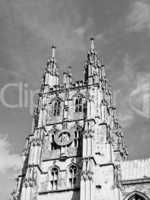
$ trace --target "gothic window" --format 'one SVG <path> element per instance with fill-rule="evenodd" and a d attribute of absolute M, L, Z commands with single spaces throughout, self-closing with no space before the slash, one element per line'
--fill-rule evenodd
<path fill-rule="evenodd" d="M 55 150 L 56 148 L 54 141 L 54 134 L 52 134 L 52 141 L 51 146 L 51 150 Z"/>
<path fill-rule="evenodd" d="M 77 167 L 75 165 L 71 165 L 69 169 L 70 177 L 69 179 L 70 187 L 73 188 L 76 186 L 77 180 Z"/>
<path fill-rule="evenodd" d="M 61 104 L 59 100 L 57 100 L 54 102 L 53 115 L 55 116 L 59 116 L 60 114 Z"/>
<path fill-rule="evenodd" d="M 80 96 L 78 96 L 75 101 L 75 112 L 82 112 L 83 110 L 83 106 L 82 97 Z"/>
<path fill-rule="evenodd" d="M 58 188 L 58 183 L 59 171 L 57 167 L 53 167 L 55 168 L 52 168 L 51 173 L 51 186 L 52 190 L 57 190 Z"/>
<path fill-rule="evenodd" d="M 57 144 L 56 144 L 54 140 L 54 136 L 55 132 L 52 133 L 51 146 L 51 150 L 61 149 L 60 148 Z"/>
<path fill-rule="evenodd" d="M 149 199 L 145 196 L 146 195 L 140 192 L 136 191 L 132 193 L 131 193 L 127 199 L 128 200 L 147 200 Z"/>
<path fill-rule="evenodd" d="M 78 148 L 79 146 L 80 148 L 81 142 L 81 137 L 80 132 L 81 134 L 81 128 L 79 127 L 77 127 L 74 132 L 75 137 L 74 140 L 74 147 Z"/>

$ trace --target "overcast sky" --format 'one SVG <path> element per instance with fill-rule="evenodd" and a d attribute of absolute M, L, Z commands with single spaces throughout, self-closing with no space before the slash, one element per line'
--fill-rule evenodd
<path fill-rule="evenodd" d="M 75 79 L 82 78 L 83 65 L 89 45 L 89 37 L 95 36 L 95 45 L 99 55 L 103 54 L 108 77 L 112 83 L 116 101 L 118 113 L 125 135 L 130 159 L 145 158 L 149 156 L 150 152 L 149 144 L 150 142 L 150 122 L 150 94 L 149 96 L 150 84 L 150 0 L 136 0 L 75 0 L 0 0 L 0 194 L 2 200 L 7 200 L 9 192 L 14 188 L 14 178 L 20 162 L 20 155 L 23 149 L 25 142 L 25 137 L 30 133 L 32 124 L 31 107 L 31 103 L 15 108 L 9 108 L 4 104 L 17 104 L 19 91 L 16 84 L 23 89 L 22 95 L 27 95 L 30 100 L 30 94 L 39 88 L 43 69 L 50 54 L 50 46 L 54 44 L 57 46 L 56 58 L 61 72 L 71 64 Z M 15 84 L 10 88 L 9 83 Z"/>

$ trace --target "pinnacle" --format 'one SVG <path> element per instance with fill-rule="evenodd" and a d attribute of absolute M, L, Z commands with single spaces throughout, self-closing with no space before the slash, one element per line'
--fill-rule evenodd
<path fill-rule="evenodd" d="M 57 47 L 53 45 L 51 48 L 51 57 L 54 58 L 55 58 L 56 48 Z"/>
<path fill-rule="evenodd" d="M 90 47 L 91 51 L 94 51 L 95 47 L 94 49 L 94 37 L 91 37 L 90 40 Z"/>

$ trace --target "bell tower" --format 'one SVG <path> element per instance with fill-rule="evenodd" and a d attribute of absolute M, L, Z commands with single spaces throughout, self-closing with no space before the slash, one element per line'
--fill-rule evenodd
<path fill-rule="evenodd" d="M 17 187 L 12 196 L 13 200 L 77 200 L 97 200 L 101 198 L 107 200 L 109 194 L 111 199 L 118 200 L 121 192 L 118 184 L 119 170 L 119 161 L 126 159 L 127 155 L 122 132 L 116 116 L 116 109 L 113 105 L 111 88 L 109 82 L 106 77 L 105 68 L 101 56 L 100 59 L 95 49 L 94 38 L 90 39 L 90 46 L 84 66 L 84 80 L 73 82 L 72 78 L 71 67 L 68 67 L 67 71 L 63 73 L 63 80 L 60 84 L 58 69 L 56 59 L 56 49 L 53 45 L 51 56 L 48 60 L 43 75 L 42 84 L 38 96 L 38 100 L 33 117 L 33 129 L 31 134 L 27 137 L 25 149 L 23 155 L 24 161 L 22 169 L 17 181 Z"/>

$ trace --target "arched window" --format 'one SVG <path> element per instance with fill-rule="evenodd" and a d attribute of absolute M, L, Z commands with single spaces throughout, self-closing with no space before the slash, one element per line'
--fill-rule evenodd
<path fill-rule="evenodd" d="M 75 165 L 71 165 L 69 169 L 70 177 L 69 179 L 70 187 L 73 188 L 76 186 L 77 180 L 77 167 Z"/>
<path fill-rule="evenodd" d="M 57 190 L 58 188 L 58 183 L 59 171 L 57 167 L 55 167 L 51 169 L 51 189 L 53 190 Z"/>
<path fill-rule="evenodd" d="M 75 148 L 80 147 L 81 143 L 81 128 L 79 127 L 77 127 L 74 132 L 75 137 L 74 140 L 74 147 L 77 147 Z"/>
<path fill-rule="evenodd" d="M 54 102 L 53 115 L 55 116 L 59 116 L 60 114 L 60 112 L 61 104 L 59 100 L 57 100 Z"/>
<path fill-rule="evenodd" d="M 133 192 L 128 195 L 127 194 L 126 200 L 149 200 L 149 198 L 144 194 L 140 192 L 136 191 Z"/>
<path fill-rule="evenodd" d="M 57 133 L 55 132 L 53 132 L 51 136 L 51 150 L 56 150 L 61 148 L 55 143 L 54 137 L 56 136 L 53 136 Z"/>
<path fill-rule="evenodd" d="M 75 101 L 75 112 L 82 112 L 83 110 L 83 106 L 82 97 L 80 96 L 78 96 Z"/>
<path fill-rule="evenodd" d="M 54 141 L 54 134 L 53 132 L 52 137 L 51 150 L 53 150 L 57 149 L 57 147 Z"/>

